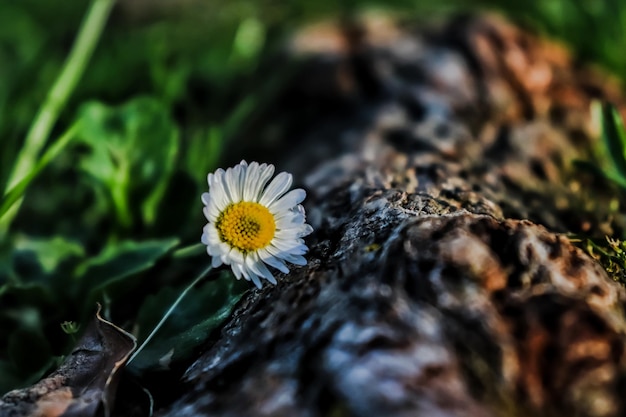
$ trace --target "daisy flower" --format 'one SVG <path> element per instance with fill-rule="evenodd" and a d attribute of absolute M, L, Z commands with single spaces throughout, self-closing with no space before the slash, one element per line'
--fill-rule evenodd
<path fill-rule="evenodd" d="M 243 277 L 261 289 L 261 277 L 276 285 L 276 280 L 266 264 L 284 273 L 289 272 L 286 262 L 298 265 L 306 265 L 306 259 L 302 256 L 308 249 L 302 238 L 313 232 L 311 226 L 305 223 L 305 213 L 301 203 L 306 195 L 304 189 L 295 189 L 288 192 L 292 184 L 292 175 L 282 171 L 267 185 L 274 172 L 274 165 L 242 162 L 227 170 L 219 169 L 208 175 L 209 193 L 202 193 L 203 211 L 208 221 L 204 228 L 201 240 L 207 247 L 207 252 L 212 258 L 212 266 L 217 267 L 223 264 L 230 265 L 237 279 Z"/>

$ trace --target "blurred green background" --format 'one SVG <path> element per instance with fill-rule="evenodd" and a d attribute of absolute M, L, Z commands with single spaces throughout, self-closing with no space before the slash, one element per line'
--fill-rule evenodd
<path fill-rule="evenodd" d="M 75 341 L 70 326 L 60 324 L 71 320 L 81 331 L 94 313 L 96 301 L 103 303 L 105 313 L 142 340 L 183 287 L 209 262 L 202 247 L 196 247 L 204 224 L 199 197 L 205 188 L 206 174 L 218 167 L 225 148 L 268 98 L 268 85 L 281 79 L 278 67 L 271 81 L 259 76 L 259 68 L 300 25 L 320 19 L 345 17 L 373 9 L 410 20 L 427 21 L 459 11 L 494 10 L 527 27 L 567 43 L 583 61 L 595 62 L 621 77 L 626 76 L 626 8 L 620 0 L 506 0 L 460 1 L 381 0 L 377 1 L 163 0 L 120 0 L 112 10 L 101 33 L 91 27 L 99 41 L 74 89 L 64 88 L 68 100 L 56 109 L 54 99 L 44 104 L 63 67 L 90 4 L 84 0 L 3 0 L 0 4 L 0 187 L 3 191 L 0 225 L 0 393 L 32 383 L 57 365 Z M 228 313 L 246 287 L 221 272 L 193 291 L 160 334 L 158 346 L 148 350 L 133 364 L 137 374 L 158 365 L 158 359 L 175 347 L 174 359 L 183 359 Z M 56 110 L 48 132 L 37 131 L 38 113 L 44 105 Z M 33 154 L 23 151 L 29 135 L 43 140 Z M 15 184 L 17 162 L 24 161 L 25 182 Z"/>

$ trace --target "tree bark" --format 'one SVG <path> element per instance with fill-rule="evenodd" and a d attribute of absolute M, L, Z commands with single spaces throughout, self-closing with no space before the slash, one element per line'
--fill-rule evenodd
<path fill-rule="evenodd" d="M 621 105 L 620 89 L 605 76 L 575 63 L 562 47 L 529 35 L 494 17 L 462 17 L 426 31 L 397 27 L 384 20 L 369 21 L 342 31 L 318 25 L 297 35 L 291 50 L 307 57 L 256 132 L 262 139 L 282 125 L 280 136 L 290 138 L 280 164 L 302 179 L 309 195 L 306 204 L 309 222 L 316 229 L 310 243 L 309 263 L 279 280 L 279 284 L 250 292 L 184 376 L 185 394 L 157 416 L 464 416 L 529 415 L 622 416 L 625 412 L 625 292 L 596 262 L 571 243 L 564 233 L 572 232 L 598 236 L 621 231 L 621 224 L 610 217 L 608 192 L 571 167 L 574 159 L 589 159 L 596 131 L 588 112 L 592 98 L 608 99 Z"/>

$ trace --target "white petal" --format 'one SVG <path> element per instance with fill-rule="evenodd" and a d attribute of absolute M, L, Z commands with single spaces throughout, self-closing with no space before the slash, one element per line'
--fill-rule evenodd
<path fill-rule="evenodd" d="M 208 254 L 213 258 L 220 258 L 220 262 L 221 260 L 221 252 L 218 247 L 211 245 L 207 245 L 207 247 L 206 249 Z"/>
<path fill-rule="evenodd" d="M 276 279 L 273 275 L 267 268 L 264 264 L 261 264 L 260 267 L 268 271 L 268 275 L 264 275 L 264 276 L 268 281 L 274 285 L 278 284 Z"/>
<path fill-rule="evenodd" d="M 259 174 L 258 169 L 260 165 L 256 162 L 252 162 L 247 168 L 244 176 L 243 187 L 243 191 L 242 195 L 243 201 L 252 201 L 258 180 Z"/>
<path fill-rule="evenodd" d="M 218 232 L 214 225 L 214 224 L 211 223 L 206 226 L 205 225 L 204 231 L 207 237 L 208 243 L 206 244 L 214 246 L 219 247 L 221 240 L 220 240 Z"/>
<path fill-rule="evenodd" d="M 280 252 L 280 258 L 285 261 L 293 264 L 300 265 L 306 265 L 307 261 L 306 260 L 303 256 L 296 254 L 285 252 Z"/>
<path fill-rule="evenodd" d="M 216 268 L 222 265 L 222 263 L 219 257 L 215 256 L 213 258 L 212 256 L 212 261 L 211 263 L 213 268 Z"/>
<path fill-rule="evenodd" d="M 228 201 L 231 203 L 240 201 L 240 198 L 238 198 L 239 191 L 239 187 L 237 181 L 235 177 L 236 173 L 235 173 L 233 168 L 228 168 L 225 173 L 223 182 L 224 188 Z"/>
<path fill-rule="evenodd" d="M 227 170 L 227 176 L 226 178 L 227 186 L 229 190 L 231 198 L 231 202 L 236 202 L 241 201 L 243 193 L 243 185 L 241 179 L 243 167 L 240 165 L 234 166 L 234 168 Z"/>
<path fill-rule="evenodd" d="M 249 281 L 251 280 L 251 276 L 255 274 L 251 274 L 250 272 L 245 265 L 246 264 L 237 264 L 240 269 L 243 276 L 247 281 Z"/>
<path fill-rule="evenodd" d="M 244 269 L 247 269 L 251 279 L 258 288 L 261 288 L 261 282 L 258 278 L 265 278 L 271 281 L 272 275 L 255 254 L 254 252 L 247 255 L 244 267 Z"/>
<path fill-rule="evenodd" d="M 276 284 L 276 281 L 272 274 L 269 270 L 261 260 L 257 252 L 253 252 L 248 255 L 246 259 L 246 263 L 251 270 L 258 275 L 262 277 L 275 284 Z"/>
<path fill-rule="evenodd" d="M 275 220 L 278 227 L 286 228 L 295 227 L 304 224 L 305 220 L 304 216 L 302 216 L 290 210 L 285 211 L 275 215 Z"/>
<path fill-rule="evenodd" d="M 221 213 L 225 208 L 225 207 L 220 210 L 212 201 L 210 204 L 203 209 L 203 212 L 208 220 L 212 222 L 216 222 L 219 217 Z"/>
<path fill-rule="evenodd" d="M 209 192 L 211 192 L 214 185 L 219 183 L 223 183 L 223 177 L 225 173 L 225 171 L 221 168 L 220 168 L 216 170 L 214 174 L 209 174 L 208 178 Z"/>
<path fill-rule="evenodd" d="M 306 196 L 306 192 L 302 189 L 294 189 L 286 194 L 278 200 L 272 203 L 269 207 L 270 211 L 274 213 L 281 212 L 292 208 L 302 202 Z"/>
<path fill-rule="evenodd" d="M 223 263 L 229 265 L 233 264 L 234 263 L 238 263 L 232 258 L 234 257 L 230 254 L 234 250 L 231 246 L 224 242 L 220 242 L 220 246 L 219 244 L 221 254 L 220 257 Z"/>
<path fill-rule="evenodd" d="M 272 255 L 274 260 L 279 260 L 282 262 L 284 262 L 288 256 L 288 252 L 283 251 L 279 249 L 274 246 L 269 246 L 265 249 Z"/>
<path fill-rule="evenodd" d="M 277 227 L 276 237 L 285 240 L 289 239 L 293 240 L 307 236 L 312 233 L 313 229 L 310 225 L 306 224 L 302 224 L 298 225 L 290 225 L 290 227 L 286 228 Z"/>
<path fill-rule="evenodd" d="M 258 251 L 260 259 L 267 264 L 286 274 L 290 272 L 288 268 L 283 261 L 273 255 L 266 249 L 262 249 Z"/>
<path fill-rule="evenodd" d="M 261 204 L 267 207 L 273 202 L 281 196 L 289 189 L 291 185 L 293 180 L 291 175 L 285 172 L 281 172 L 272 180 L 263 193 L 259 202 Z"/>
<path fill-rule="evenodd" d="M 287 259 L 285 258 L 287 261 L 293 264 L 303 266 L 307 264 L 307 260 L 303 256 L 297 255 L 293 255 L 289 254 Z"/>
<path fill-rule="evenodd" d="M 313 227 L 308 224 L 304 224 L 300 234 L 300 235 L 298 236 L 303 237 L 310 235 L 313 231 Z"/>
<path fill-rule="evenodd" d="M 262 164 L 256 171 L 254 178 L 252 176 L 248 176 L 246 179 L 247 194 L 244 193 L 244 200 L 258 202 L 265 186 L 274 173 L 274 165 L 270 165 Z"/>
<path fill-rule="evenodd" d="M 305 236 L 310 233 L 310 226 L 307 224 L 289 224 L 285 227 L 281 227 L 277 222 L 277 229 L 276 236 L 282 239 L 296 239 L 302 237 L 303 233 Z"/>
<path fill-rule="evenodd" d="M 282 252 L 291 252 L 291 250 L 295 247 L 299 246 L 296 241 L 294 241 L 290 239 L 281 239 L 277 236 L 272 240 L 271 245 L 275 247 Z"/>
<path fill-rule="evenodd" d="M 225 172 L 218 170 L 213 178 L 213 181 L 209 184 L 210 192 L 209 191 L 211 201 L 216 207 L 220 211 L 224 210 L 231 202 L 230 197 L 227 192 L 224 178 Z"/>
<path fill-rule="evenodd" d="M 203 209 L 203 213 L 205 217 L 208 221 L 214 221 L 218 218 L 213 216 L 212 216 L 210 211 L 208 207 L 204 205 Z"/>
<path fill-rule="evenodd" d="M 292 217 L 288 216 L 281 216 L 283 217 L 274 216 L 275 223 L 277 228 L 280 229 L 286 229 L 292 227 Z"/>
<path fill-rule="evenodd" d="M 203 243 L 207 245 L 212 246 L 219 247 L 221 242 L 218 232 L 213 223 L 210 222 L 204 226 L 203 231 Z"/>
<path fill-rule="evenodd" d="M 266 184 L 273 174 L 274 170 L 274 166 L 265 164 L 260 165 L 256 162 L 250 163 L 250 165 L 246 174 L 243 197 L 243 201 L 249 201 L 258 202 L 261 196 L 262 191 Z"/>
<path fill-rule="evenodd" d="M 243 274 L 241 265 L 236 263 L 231 264 L 231 268 L 235 276 L 238 280 L 241 279 L 241 278 Z"/>
<path fill-rule="evenodd" d="M 262 287 L 262 285 L 257 275 L 251 272 L 250 277 L 255 286 L 259 289 L 263 288 Z"/>
<path fill-rule="evenodd" d="M 291 254 L 296 255 L 300 255 L 304 254 L 308 251 L 308 247 L 305 245 L 296 241 L 289 242 L 281 241 L 274 240 L 271 245 L 267 247 L 267 250 L 274 255 L 283 259 L 287 259 L 286 256 Z"/>
<path fill-rule="evenodd" d="M 230 259 L 234 261 L 235 262 L 233 263 L 244 264 L 245 260 L 243 253 L 238 250 L 239 249 L 232 248 L 229 254 Z"/>
<path fill-rule="evenodd" d="M 307 253 L 308 252 L 308 248 L 306 245 L 302 244 L 295 246 L 287 253 L 297 255 L 303 255 Z"/>
<path fill-rule="evenodd" d="M 231 247 L 227 243 L 220 240 L 218 244 L 219 248 L 219 252 L 223 255 L 228 256 L 229 252 L 231 251 Z M 225 262 L 225 263 L 230 264 L 230 260 L 227 261 L 229 262 Z"/>

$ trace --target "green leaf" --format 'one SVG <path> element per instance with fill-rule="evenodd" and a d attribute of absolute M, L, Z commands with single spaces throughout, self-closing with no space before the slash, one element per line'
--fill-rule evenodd
<path fill-rule="evenodd" d="M 110 107 L 97 102 L 86 103 L 80 110 L 80 119 L 82 126 L 80 138 L 91 149 L 81 160 L 80 167 L 104 185 L 109 192 L 121 225 L 128 226 L 132 223 L 135 212 L 139 212 L 145 224 L 151 224 L 156 217 L 157 209 L 173 169 L 178 147 L 178 130 L 171 118 L 166 107 L 158 100 L 147 97 L 139 97 L 119 107 Z"/>
<path fill-rule="evenodd" d="M 56 270 L 61 262 L 71 257 L 84 257 L 84 249 L 79 243 L 68 240 L 60 236 L 56 236 L 51 238 L 35 238 L 22 235 L 15 238 L 15 249 L 22 251 L 31 251 L 35 253 L 38 261 L 45 273 L 49 274 Z"/>
<path fill-rule="evenodd" d="M 576 167 L 581 170 L 584 170 L 598 177 L 606 179 L 626 189 L 626 178 L 621 177 L 617 172 L 604 170 L 599 167 L 593 163 L 588 161 L 578 160 L 574 160 L 573 162 Z"/>
<path fill-rule="evenodd" d="M 247 282 L 239 281 L 233 278 L 232 274 L 225 271 L 219 274 L 219 278 L 213 281 L 205 280 L 202 285 L 191 290 L 179 306 L 169 318 L 154 338 L 134 361 L 132 366 L 142 370 L 147 369 L 163 369 L 168 367 L 169 363 L 185 359 L 200 344 L 206 340 L 212 330 L 218 327 L 225 319 L 229 317 L 234 307 L 248 287 Z M 147 297 L 138 314 L 138 322 L 142 339 L 148 335 L 182 290 L 167 287 L 160 290 L 157 294 Z"/>
<path fill-rule="evenodd" d="M 265 41 L 265 33 L 266 29 L 262 22 L 254 17 L 248 17 L 239 24 L 233 43 L 233 53 L 247 59 L 252 58 L 258 54 L 262 48 Z"/>
<path fill-rule="evenodd" d="M 56 296 L 49 286 L 42 283 L 32 283 L 10 282 L 0 287 L 0 303 L 3 297 L 11 297 L 16 305 L 29 306 L 36 306 L 40 310 L 50 307 L 55 305 L 58 301 Z M 13 316 L 14 319 L 25 323 L 32 320 L 33 315 L 19 310 L 19 315 L 12 309 L 5 308 L 0 311 L 0 319 L 4 316 Z M 0 334 L 0 339 L 3 337 Z"/>
<path fill-rule="evenodd" d="M 187 146 L 183 161 L 187 172 L 200 184 L 205 184 L 206 180 L 207 174 L 215 169 L 222 154 L 222 149 L 225 142 L 225 139 L 220 128 L 216 127 L 211 127 L 205 130 L 199 130 L 191 133 Z"/>
<path fill-rule="evenodd" d="M 610 104 L 604 103 L 599 110 L 599 104 L 594 104 L 594 112 L 601 111 L 601 116 L 602 138 L 608 154 L 611 164 L 610 169 L 604 169 L 607 177 L 617 182 L 623 186 L 626 184 L 626 131 L 621 116 L 615 107 Z"/>
<path fill-rule="evenodd" d="M 81 280 L 81 284 L 91 289 L 91 295 L 97 295 L 109 286 L 150 268 L 178 244 L 178 238 L 169 239 L 144 241 L 143 242 L 125 241 L 106 247 L 101 254 L 88 260 L 77 268 L 75 277 Z"/>

